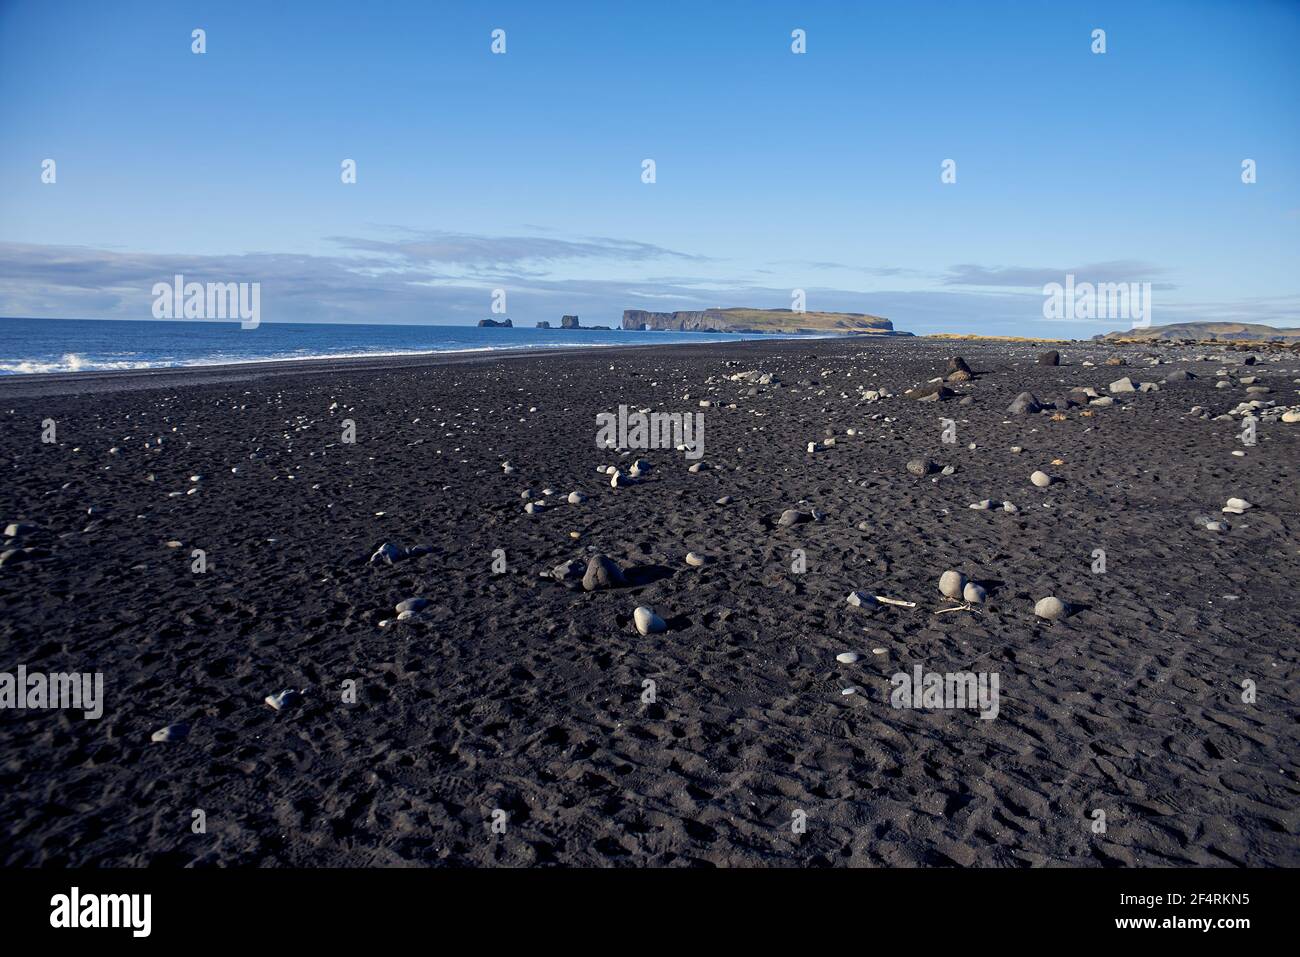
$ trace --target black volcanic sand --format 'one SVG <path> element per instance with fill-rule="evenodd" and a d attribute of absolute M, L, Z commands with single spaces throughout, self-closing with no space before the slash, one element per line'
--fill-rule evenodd
<path fill-rule="evenodd" d="M 640 348 L 452 362 L 437 359 L 121 376 L 18 378 L 0 383 L 0 522 L 32 521 L 44 530 L 21 541 L 49 554 L 0 567 L 4 670 L 103 671 L 108 702 L 101 721 L 64 711 L 0 711 L 0 860 L 11 865 L 1289 865 L 1298 865 L 1297 623 L 1300 619 L 1300 425 L 1261 424 L 1258 444 L 1237 458 L 1239 424 L 1188 415 L 1195 404 L 1218 416 L 1245 398 L 1243 386 L 1215 390 L 1214 371 L 1242 355 L 1164 349 L 1178 364 L 1146 368 L 1141 350 L 1089 344 L 1063 348 L 1063 367 L 1036 366 L 1034 345 L 861 339 Z M 595 448 L 596 414 L 625 405 L 706 415 L 704 472 L 673 450 L 621 455 Z M 922 663 L 928 671 L 997 671 L 1001 714 L 891 708 L 889 676 Z M 1157 381 L 1178 367 L 1201 376 L 1085 414 L 1007 416 L 1006 405 L 1025 388 L 1044 399 L 1121 377 Z M 538 573 L 598 550 L 634 573 L 632 586 L 587 594 Z M 901 397 L 960 352 L 977 374 L 942 404 Z M 988 584 L 984 610 L 946 613 L 936 580 L 949 567 Z M 1250 369 L 1293 403 L 1300 362 L 1294 355 Z M 614 489 L 596 469 L 642 455 L 655 467 L 637 486 Z M 381 627 L 399 601 L 421 595 L 433 603 L 420 620 Z M 391 566 L 366 562 L 383 541 L 431 550 Z M 917 607 L 852 608 L 844 600 L 851 589 L 912 601 Z M 914 479 L 903 466 L 918 455 L 958 467 L 954 476 Z M 669 621 L 665 634 L 638 636 L 630 616 L 645 603 Z M 1034 618 L 1034 600 L 1053 593 L 1077 609 L 1061 622 Z M 262 698 L 287 686 L 307 691 L 300 705 L 275 713 Z M 781 384 L 757 389 L 722 377 L 750 369 L 775 372 Z M 817 509 L 822 520 L 783 529 L 772 522 L 786 508 Z M 556 506 L 529 516 L 520 491 L 549 487 Z M 186 741 L 151 744 L 151 732 L 178 721 L 193 725 Z M 1244 516 L 1219 515 L 1230 495 L 1255 504 Z M 857 387 L 887 387 L 896 397 L 865 403 Z M 683 564 L 688 548 L 717 558 L 701 570 Z M 956 420 L 958 444 L 941 443 L 941 416 Z M 1039 467 L 1061 480 L 1043 491 L 1028 482 Z M 38 442 L 45 418 L 57 420 L 57 445 Z M 342 419 L 356 420 L 357 444 L 340 445 Z M 1124 353 L 1129 369 L 1081 366 Z M 191 549 L 206 550 L 208 572 L 191 573 Z M 1231 523 L 1221 534 L 1197 525 L 1205 514 Z M 806 550 L 807 573 L 790 571 L 794 548 Z M 191 833 L 193 809 L 206 812 L 206 834 Z M 493 550 L 504 549 L 509 571 L 493 575 Z M 837 444 L 810 455 L 805 446 L 830 434 Z M 494 809 L 506 811 L 506 834 L 491 831 Z M 1106 574 L 1091 572 L 1096 548 L 1107 553 Z M 357 703 L 341 701 L 346 680 L 357 682 Z M 1257 685 L 1255 704 L 1241 701 L 1244 680 Z"/>

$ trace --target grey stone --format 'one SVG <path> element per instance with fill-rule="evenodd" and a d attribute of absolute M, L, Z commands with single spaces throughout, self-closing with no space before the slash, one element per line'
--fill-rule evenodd
<path fill-rule="evenodd" d="M 384 563 L 392 565 L 406 557 L 408 552 L 400 546 L 386 542 L 381 545 L 372 555 L 369 560 L 370 564 Z"/>
<path fill-rule="evenodd" d="M 595 554 L 589 559 L 586 571 L 583 577 L 583 588 L 587 591 L 591 591 L 622 586 L 626 584 L 626 579 L 622 570 L 612 559 L 602 554 Z"/>
<path fill-rule="evenodd" d="M 1067 607 L 1065 603 L 1052 595 L 1041 599 L 1035 604 L 1034 613 L 1038 617 L 1050 620 L 1060 619 L 1066 615 Z"/>
<path fill-rule="evenodd" d="M 943 572 L 939 581 L 939 589 L 943 595 L 951 599 L 960 600 L 967 581 L 964 575 L 954 569 Z"/>
<path fill-rule="evenodd" d="M 1007 408 L 1007 412 L 1013 414 L 1035 413 L 1040 411 L 1042 407 L 1038 399 L 1030 392 L 1021 392 Z"/>
<path fill-rule="evenodd" d="M 639 633 L 643 636 L 654 633 L 661 633 L 667 631 L 667 626 L 663 619 L 647 606 L 638 606 L 634 611 L 634 623 Z"/>
<path fill-rule="evenodd" d="M 794 509 L 784 510 L 778 520 L 778 525 L 787 527 L 808 522 L 813 520 L 813 515 Z"/>

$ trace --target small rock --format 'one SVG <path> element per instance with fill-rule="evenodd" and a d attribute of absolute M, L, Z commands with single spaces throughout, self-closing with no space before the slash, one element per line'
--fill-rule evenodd
<path fill-rule="evenodd" d="M 1035 604 L 1034 613 L 1038 617 L 1050 620 L 1056 620 L 1065 616 L 1067 608 L 1064 602 L 1052 595 L 1041 599 Z"/>
<path fill-rule="evenodd" d="M 1060 362 L 1060 354 L 1056 349 L 1040 354 L 1037 360 L 1037 364 L 1048 366 L 1059 366 Z"/>
<path fill-rule="evenodd" d="M 383 543 L 368 560 L 370 564 L 384 563 L 392 565 L 406 557 L 406 549 L 391 543 Z"/>
<path fill-rule="evenodd" d="M 954 570 L 948 570 L 943 573 L 939 581 L 939 589 L 944 596 L 956 600 L 960 600 L 967 581 L 964 575 Z"/>
<path fill-rule="evenodd" d="M 837 655 L 836 658 L 837 662 L 844 664 L 853 664 L 861 660 L 861 655 L 856 652 L 844 652 Z"/>
<path fill-rule="evenodd" d="M 870 607 L 875 605 L 875 600 L 873 596 L 854 590 L 847 596 L 846 603 L 854 607 Z"/>
<path fill-rule="evenodd" d="M 909 461 L 906 465 L 907 471 L 914 476 L 919 477 L 923 477 L 931 473 L 935 468 L 935 463 L 927 459 L 918 458 Z"/>
<path fill-rule="evenodd" d="M 175 742 L 185 739 L 188 735 L 190 729 L 188 725 L 184 723 L 175 724 L 167 726 L 152 733 L 151 738 L 151 742 Z"/>
<path fill-rule="evenodd" d="M 1007 408 L 1007 413 L 1014 414 L 1035 413 L 1041 411 L 1042 408 L 1041 404 L 1034 394 L 1030 392 L 1021 392 Z"/>
<path fill-rule="evenodd" d="M 956 394 L 941 383 L 933 383 L 910 390 L 905 393 L 908 397 L 918 401 L 931 402 L 945 400 L 953 397 Z"/>
<path fill-rule="evenodd" d="M 551 577 L 560 582 L 575 582 L 583 578 L 584 571 L 581 559 L 570 559 L 552 568 L 549 573 Z"/>
<path fill-rule="evenodd" d="M 634 622 L 639 633 L 644 636 L 653 633 L 661 633 L 667 631 L 667 624 L 652 609 L 646 606 L 638 606 L 634 611 Z"/>
<path fill-rule="evenodd" d="M 1108 391 L 1113 394 L 1134 392 L 1136 388 L 1129 377 L 1124 377 L 1111 383 L 1108 387 Z"/>
<path fill-rule="evenodd" d="M 581 491 L 574 491 L 568 494 L 567 500 L 569 504 L 576 505 L 581 505 L 586 501 L 586 497 Z"/>
<path fill-rule="evenodd" d="M 301 692 L 294 689 L 284 689 L 281 691 L 267 696 L 263 701 L 274 710 L 279 711 L 284 710 L 298 701 L 301 697 Z"/>
<path fill-rule="evenodd" d="M 778 525 L 787 527 L 808 522 L 813 520 L 813 515 L 794 509 L 788 509 L 783 511 L 777 522 Z"/>
<path fill-rule="evenodd" d="M 962 595 L 964 601 L 971 604 L 980 604 L 984 603 L 987 597 L 987 592 L 982 586 L 974 582 L 967 582 L 963 590 Z"/>
<path fill-rule="evenodd" d="M 583 578 L 583 588 L 587 591 L 591 591 L 622 586 L 626 584 L 626 579 L 622 570 L 615 562 L 605 555 L 601 554 L 595 554 L 589 560 Z"/>
<path fill-rule="evenodd" d="M 1053 483 L 1051 477 L 1041 470 L 1037 470 L 1030 475 L 1030 480 L 1036 487 L 1043 488 L 1050 486 Z"/>
<path fill-rule="evenodd" d="M 706 556 L 702 555 L 690 550 L 685 557 L 685 562 L 692 567 L 701 567 L 707 564 L 711 560 Z"/>
<path fill-rule="evenodd" d="M 395 606 L 395 610 L 399 615 L 405 612 L 418 612 L 428 607 L 431 603 L 429 599 L 421 597 L 415 597 L 404 600 Z"/>

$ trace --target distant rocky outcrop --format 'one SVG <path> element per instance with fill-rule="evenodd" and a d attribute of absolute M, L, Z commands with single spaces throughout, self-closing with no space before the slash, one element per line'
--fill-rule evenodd
<path fill-rule="evenodd" d="M 1136 341 L 1169 340 L 1241 342 L 1267 342 L 1300 343 L 1300 328 L 1280 328 L 1261 324 L 1229 322 L 1188 322 L 1117 331 L 1093 337 L 1105 341 Z"/>
<path fill-rule="evenodd" d="M 579 328 L 579 317 L 576 315 L 564 315 L 561 319 L 561 328 L 566 329 L 575 329 Z"/>
<path fill-rule="evenodd" d="M 821 312 L 797 312 L 787 309 L 726 308 L 666 313 L 640 310 L 624 310 L 622 328 L 628 330 L 736 332 L 757 333 L 817 333 L 834 332 L 848 334 L 888 335 L 911 335 L 895 332 L 889 319 L 865 314 Z"/>
<path fill-rule="evenodd" d="M 512 328 L 513 324 L 511 319 L 507 318 L 501 321 L 490 319 L 482 319 L 477 323 L 478 327 L 493 328 Z"/>
<path fill-rule="evenodd" d="M 541 329 L 550 329 L 551 327 L 549 321 L 542 320 L 536 323 L 536 328 Z"/>

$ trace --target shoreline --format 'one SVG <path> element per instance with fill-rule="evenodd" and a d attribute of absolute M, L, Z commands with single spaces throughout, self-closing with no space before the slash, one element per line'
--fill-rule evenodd
<path fill-rule="evenodd" d="M 501 359 L 542 358 L 591 354 L 614 355 L 642 350 L 719 348 L 734 349 L 748 346 L 836 341 L 917 341 L 927 337 L 842 334 L 816 335 L 770 335 L 760 338 L 683 342 L 473 349 L 426 352 L 262 360 L 131 369 L 109 369 L 11 374 L 0 377 L 0 398 L 48 395 L 74 395 L 259 380 L 274 376 L 309 375 L 322 372 L 347 373 L 374 370 L 396 371 L 410 368 L 479 363 Z"/>

